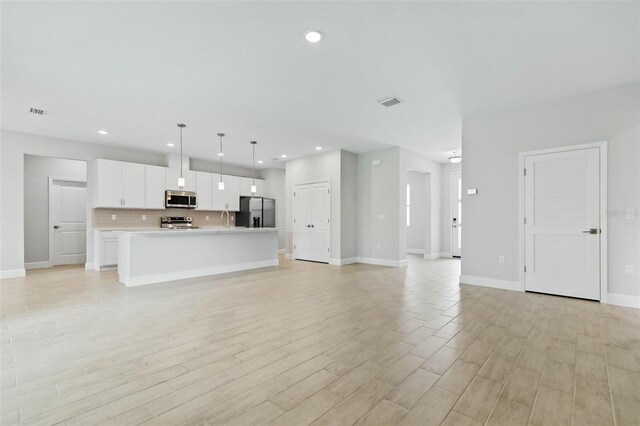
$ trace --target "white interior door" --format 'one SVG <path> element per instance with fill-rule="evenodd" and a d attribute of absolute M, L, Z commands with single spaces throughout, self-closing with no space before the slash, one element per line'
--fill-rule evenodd
<path fill-rule="evenodd" d="M 86 259 L 86 215 L 87 211 L 86 196 L 86 184 L 82 182 L 76 182 L 53 180 L 50 187 L 50 246 L 50 262 L 54 265 L 85 263 Z"/>
<path fill-rule="evenodd" d="M 600 300 L 600 270 L 601 228 L 600 205 L 600 148 L 590 148 L 559 152 L 525 156 L 525 290 L 596 300 Z"/>
<path fill-rule="evenodd" d="M 461 172 L 456 172 L 451 174 L 451 181 L 450 188 L 451 192 L 450 196 L 451 206 L 451 224 L 452 228 L 451 241 L 451 253 L 453 257 L 461 257 L 461 249 L 462 217 L 462 187 Z"/>
<path fill-rule="evenodd" d="M 294 220 L 293 233 L 294 255 L 295 259 L 323 262 L 329 262 L 330 254 L 330 191 L 328 182 L 321 182 L 312 184 L 296 185 L 294 189 L 294 199 L 293 208 Z"/>

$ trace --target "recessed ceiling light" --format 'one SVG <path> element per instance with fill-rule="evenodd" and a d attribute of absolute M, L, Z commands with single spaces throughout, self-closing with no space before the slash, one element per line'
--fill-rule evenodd
<path fill-rule="evenodd" d="M 287 158 L 287 154 L 281 154 L 281 158 Z"/>
<path fill-rule="evenodd" d="M 263 160 L 258 160 L 259 165 L 260 164 L 263 164 Z"/>
<path fill-rule="evenodd" d="M 167 143 L 166 145 L 169 147 L 173 147 L 176 145 L 173 143 Z"/>
<path fill-rule="evenodd" d="M 320 146 L 316 146 L 315 149 L 315 150 L 319 150 L 318 151 L 323 149 L 324 148 Z"/>
<path fill-rule="evenodd" d="M 98 133 L 102 135 L 107 135 L 108 133 L 108 131 L 104 130 L 98 130 Z"/>
<path fill-rule="evenodd" d="M 312 43 L 316 43 L 322 40 L 323 36 L 323 33 L 317 30 L 310 30 L 305 33 L 305 38 L 308 42 Z"/>

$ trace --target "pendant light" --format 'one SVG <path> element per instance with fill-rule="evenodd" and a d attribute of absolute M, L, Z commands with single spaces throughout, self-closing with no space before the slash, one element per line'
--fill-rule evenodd
<path fill-rule="evenodd" d="M 453 151 L 453 156 L 448 158 L 451 163 L 455 164 L 460 163 L 462 159 L 460 154 L 457 153 L 457 151 Z"/>
<path fill-rule="evenodd" d="M 184 188 L 185 184 L 185 180 L 183 176 L 183 140 L 182 133 L 183 135 L 183 130 L 186 126 L 186 125 L 182 123 L 178 123 L 177 125 L 180 129 L 180 176 L 178 179 L 178 186 L 180 189 Z"/>
<path fill-rule="evenodd" d="M 250 190 L 252 195 L 257 193 L 257 188 L 255 182 L 255 149 L 257 142 L 258 141 L 251 141 L 252 147 L 252 154 L 253 174 L 253 178 L 251 188 Z"/>
<path fill-rule="evenodd" d="M 220 180 L 218 184 L 218 189 L 224 191 L 225 187 L 223 179 L 222 158 L 224 156 L 222 138 L 226 135 L 223 133 L 217 133 L 220 139 L 220 147 L 218 155 L 220 160 Z"/>

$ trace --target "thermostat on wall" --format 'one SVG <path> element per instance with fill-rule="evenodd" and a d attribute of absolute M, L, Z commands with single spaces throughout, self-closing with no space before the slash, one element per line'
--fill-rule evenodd
<path fill-rule="evenodd" d="M 477 188 L 468 188 L 467 191 L 467 195 L 477 195 L 478 191 L 477 193 Z"/>

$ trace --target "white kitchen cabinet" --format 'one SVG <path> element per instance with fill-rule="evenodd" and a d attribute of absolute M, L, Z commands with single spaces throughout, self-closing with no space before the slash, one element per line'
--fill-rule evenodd
<path fill-rule="evenodd" d="M 185 185 L 183 189 L 178 186 L 178 179 L 180 176 L 180 169 L 170 168 L 166 168 L 166 174 L 165 189 L 169 190 L 182 191 L 195 191 L 196 187 L 195 173 L 194 171 L 184 170 L 182 174 L 185 179 Z"/>
<path fill-rule="evenodd" d="M 126 208 L 144 208 L 145 206 L 146 179 L 145 166 L 141 164 L 127 163 L 123 163 L 123 187 L 122 191 L 123 197 L 123 206 Z"/>
<path fill-rule="evenodd" d="M 236 176 L 224 175 L 223 180 L 225 183 L 226 208 L 230 211 L 239 211 L 240 209 L 239 196 L 240 198 L 240 184 L 241 178 Z"/>
<path fill-rule="evenodd" d="M 145 183 L 146 179 L 145 172 L 145 166 L 140 164 L 98 159 L 96 162 L 96 184 L 97 192 L 96 196 L 95 207 L 128 208 L 145 208 Z"/>
<path fill-rule="evenodd" d="M 122 189 L 123 179 L 121 163 L 113 161 L 98 159 L 96 162 L 96 192 L 95 207 L 113 207 L 122 208 Z"/>
<path fill-rule="evenodd" d="M 227 204 L 226 197 L 226 186 L 224 190 L 219 190 L 218 185 L 220 181 L 220 175 L 213 173 L 212 176 L 212 184 L 211 195 L 212 193 L 211 202 L 211 210 L 216 211 L 221 211 L 225 209 Z"/>
<path fill-rule="evenodd" d="M 166 169 L 165 167 L 153 166 L 146 165 L 145 168 L 146 175 L 145 204 L 145 208 L 150 209 L 165 209 L 165 191 Z"/>
<path fill-rule="evenodd" d="M 260 179 L 255 179 L 256 191 L 255 195 L 251 193 L 251 188 L 253 180 L 252 178 L 242 177 L 240 179 L 240 196 L 253 196 L 260 197 L 264 196 L 264 180 Z"/>
<path fill-rule="evenodd" d="M 197 205 L 196 210 L 212 210 L 212 184 L 213 176 L 211 173 L 201 172 L 195 172 L 195 176 L 196 186 L 195 190 L 197 199 Z M 217 191 L 217 185 L 216 188 Z"/>
<path fill-rule="evenodd" d="M 97 261 L 94 266 L 96 270 L 113 269 L 118 263 L 118 235 L 112 231 L 108 230 L 94 230 L 94 242 L 96 249 L 95 258 Z"/>

